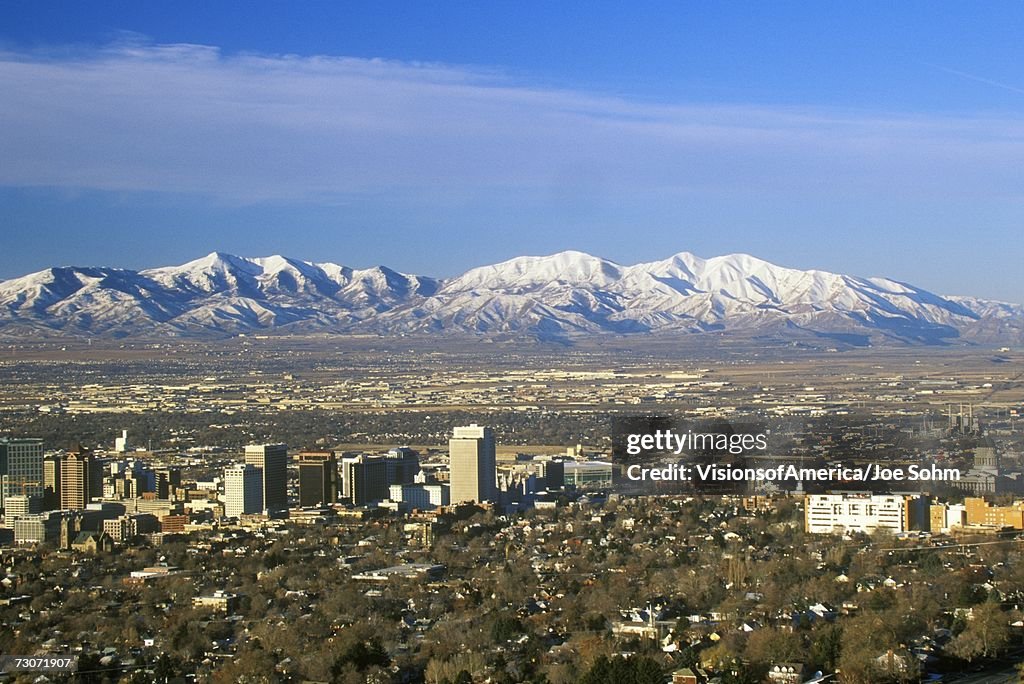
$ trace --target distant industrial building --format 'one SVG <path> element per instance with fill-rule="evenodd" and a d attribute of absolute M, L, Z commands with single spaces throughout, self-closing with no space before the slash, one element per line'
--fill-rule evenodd
<path fill-rule="evenodd" d="M 972 404 L 967 404 L 965 409 L 965 405 L 960 403 L 957 411 L 952 404 L 947 406 L 947 431 L 952 435 L 959 435 L 964 436 L 977 434 L 979 431 L 979 425 L 975 417 Z"/>

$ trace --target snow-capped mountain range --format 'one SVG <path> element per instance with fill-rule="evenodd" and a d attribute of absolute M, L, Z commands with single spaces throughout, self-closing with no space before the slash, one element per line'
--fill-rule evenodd
<path fill-rule="evenodd" d="M 137 271 L 94 267 L 59 267 L 0 282 L 0 335 L 51 334 L 116 336 L 187 335 L 227 335 L 257 331 L 459 335 L 494 337 L 571 338 L 576 335 L 728 332 L 759 335 L 809 335 L 857 344 L 888 339 L 915 343 L 1024 341 L 1024 306 L 964 297 L 944 297 L 896 280 L 784 268 L 742 253 L 705 259 L 683 252 L 662 261 L 625 266 L 577 251 L 539 257 L 523 257 L 473 269 L 448 281 L 400 273 L 383 266 L 360 270 L 331 263 L 314 263 L 280 256 L 245 258 L 217 252 L 182 265 Z"/>

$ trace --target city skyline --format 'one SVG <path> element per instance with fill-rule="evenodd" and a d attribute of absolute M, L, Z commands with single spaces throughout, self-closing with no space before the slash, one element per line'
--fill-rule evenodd
<path fill-rule="evenodd" d="M 423 684 L 902 684 L 913 681 L 1024 681 L 1024 197 L 1024 3 L 859 3 L 537 2 L 442 3 L 240 0 L 0 2 L 0 526 L 0 679 Z"/>
<path fill-rule="evenodd" d="M 0 118 L 7 161 L 0 173 L 0 203 L 9 231 L 1 279 L 60 263 L 143 268 L 217 250 L 243 254 L 280 254 L 365 267 L 382 261 L 404 272 L 451 276 L 474 266 L 518 256 L 576 249 L 632 264 L 683 250 L 707 256 L 743 252 L 798 268 L 896 277 L 938 292 L 1024 302 L 1018 265 L 1024 89 L 1017 66 L 1024 56 L 1013 29 L 1022 9 L 1013 5 L 928 12 L 923 4 L 871 5 L 850 9 L 787 5 L 756 19 L 741 7 L 649 5 L 649 12 L 600 7 L 580 11 L 534 4 L 468 9 L 390 5 L 292 8 L 256 3 L 244 28 L 235 19 L 239 5 L 81 9 L 69 3 L 59 26 L 32 3 L 10 3 L 0 10 L 0 83 L 7 94 Z"/>
<path fill-rule="evenodd" d="M 1024 406 L 1020 350 L 965 346 L 814 351 L 803 345 L 718 345 L 701 355 L 670 340 L 658 350 L 520 348 L 473 344 L 427 349 L 399 337 L 400 349 L 372 337 L 353 344 L 255 335 L 208 344 L 194 338 L 73 345 L 28 339 L 5 362 L 4 433 L 30 441 L 33 469 L 45 488 L 42 509 L 24 494 L 8 497 L 3 515 L 5 653 L 48 653 L 72 664 L 155 681 L 165 672 L 236 681 L 258 678 L 289 658 L 289 679 L 330 682 L 345 664 L 353 681 L 443 680 L 464 661 L 439 658 L 437 649 L 471 635 L 478 658 L 461 681 L 619 682 L 607 670 L 622 650 L 649 644 L 643 684 L 712 681 L 743 658 L 749 683 L 782 666 L 854 684 L 889 681 L 877 666 L 897 656 L 921 663 L 922 679 L 970 667 L 979 678 L 1016 677 L 1018 612 L 1000 602 L 1019 590 L 1024 516 L 1021 417 Z M 744 425 L 761 426 L 772 460 L 749 454 L 716 466 L 742 488 L 734 493 L 668 492 L 664 468 L 650 469 L 638 497 L 621 490 L 616 474 L 635 465 L 620 458 L 616 445 L 664 424 L 657 416 L 684 421 L 696 434 L 732 436 Z M 319 648 L 332 627 L 375 659 L 373 669 L 347 664 L 339 640 Z M 952 627 L 965 609 L 995 637 L 985 645 L 970 624 L 957 636 Z M 902 629 L 866 644 L 862 638 L 879 620 Z M 323 487 L 342 461 L 342 496 Z M 281 495 L 280 506 L 264 505 L 264 489 Z M 579 644 L 602 654 L 591 666 Z M 626 435 L 613 426 L 632 416 Z M 701 678 L 685 677 L 697 661 Z"/>

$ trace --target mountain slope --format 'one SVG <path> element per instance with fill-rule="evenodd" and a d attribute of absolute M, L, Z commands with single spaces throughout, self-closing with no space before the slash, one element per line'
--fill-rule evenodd
<path fill-rule="evenodd" d="M 70 267 L 50 269 L 0 283 L 0 331 L 47 330 L 78 334 L 141 335 L 157 332 L 168 334 L 232 334 L 244 331 L 288 327 L 300 330 L 343 330 L 399 303 L 411 302 L 433 293 L 438 285 L 433 279 L 405 275 L 383 267 L 357 270 L 335 264 L 316 264 L 279 256 L 251 259 L 216 252 L 183 265 L 137 271 Z"/>
<path fill-rule="evenodd" d="M 137 271 L 103 268 L 53 268 L 0 283 L 0 334 L 182 335 L 227 335 L 250 331 L 312 332 L 557 337 L 600 334 L 725 332 L 744 335 L 817 336 L 848 340 L 897 340 L 916 343 L 971 342 L 1018 342 L 1024 339 L 1024 307 L 966 297 L 944 297 L 899 281 L 784 268 L 742 253 L 705 259 L 683 252 L 661 261 L 625 266 L 578 251 L 539 257 L 522 257 L 474 269 L 446 281 L 400 273 L 383 266 L 360 270 L 331 263 L 317 263 L 276 256 L 249 259 L 216 252 L 182 265 Z"/>

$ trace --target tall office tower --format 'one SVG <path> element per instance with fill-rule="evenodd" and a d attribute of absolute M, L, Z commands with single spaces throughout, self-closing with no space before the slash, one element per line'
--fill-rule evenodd
<path fill-rule="evenodd" d="M 163 499 L 173 498 L 175 489 L 180 488 L 181 484 L 181 476 L 180 469 L 176 468 L 169 468 L 161 470 L 155 472 L 154 490 L 157 494 L 157 497 Z"/>
<path fill-rule="evenodd" d="M 34 499 L 36 503 L 29 502 L 30 507 L 41 507 L 44 490 L 43 473 L 43 443 L 41 439 L 0 439 L 0 508 L 4 508 L 7 496 L 24 496 Z"/>
<path fill-rule="evenodd" d="M 338 465 L 337 460 L 333 452 L 301 452 L 298 457 L 299 477 L 299 503 L 302 507 L 334 504 L 337 499 L 338 493 Z"/>
<path fill-rule="evenodd" d="M 225 494 L 225 516 L 230 517 L 237 517 L 243 514 L 251 514 L 260 513 L 264 508 L 264 475 L 261 469 L 247 463 L 232 466 L 224 470 Z"/>
<path fill-rule="evenodd" d="M 549 492 L 564 489 L 564 482 L 565 464 L 563 460 L 551 458 L 537 462 L 540 467 L 541 486 Z"/>
<path fill-rule="evenodd" d="M 141 497 L 147 490 L 141 477 L 127 472 L 123 477 L 114 478 L 111 483 L 112 491 L 105 495 L 113 498 L 124 499 L 131 499 Z"/>
<path fill-rule="evenodd" d="M 399 484 L 412 484 L 420 470 L 418 452 L 408 447 L 397 447 L 388 451 L 386 457 L 388 485 Z"/>
<path fill-rule="evenodd" d="M 496 462 L 494 434 L 492 428 L 473 425 L 455 428 L 449 443 L 451 499 L 452 503 L 473 502 L 494 502 L 496 497 Z"/>
<path fill-rule="evenodd" d="M 90 468 L 88 474 L 88 494 L 90 500 L 101 499 L 104 495 L 104 485 L 105 475 L 111 461 L 108 459 L 99 459 L 94 455 L 90 455 Z"/>
<path fill-rule="evenodd" d="M 355 505 L 364 505 L 377 501 L 387 499 L 389 495 L 388 486 L 386 457 L 362 454 L 364 455 L 342 458 L 343 488 L 343 496 Z"/>
<path fill-rule="evenodd" d="M 139 492 L 157 492 L 157 476 L 156 471 L 146 466 L 143 462 L 137 461 L 133 461 L 125 474 L 125 479 L 131 479 L 136 481 L 136 486 Z"/>
<path fill-rule="evenodd" d="M 91 498 L 91 491 L 90 484 L 95 478 L 95 466 L 91 451 L 79 449 L 68 452 L 61 461 L 60 478 L 60 505 L 62 509 L 73 510 L 85 509 Z"/>
<path fill-rule="evenodd" d="M 43 510 L 48 511 L 60 509 L 61 503 L 61 477 L 62 455 L 56 454 L 45 458 L 43 464 L 43 479 L 44 485 L 43 506 Z"/>
<path fill-rule="evenodd" d="M 287 465 L 288 456 L 286 444 L 263 444 L 245 446 L 245 463 L 252 465 L 262 470 L 262 491 L 264 509 L 268 512 L 278 512 L 287 510 L 288 506 L 287 486 L 288 482 Z"/>

